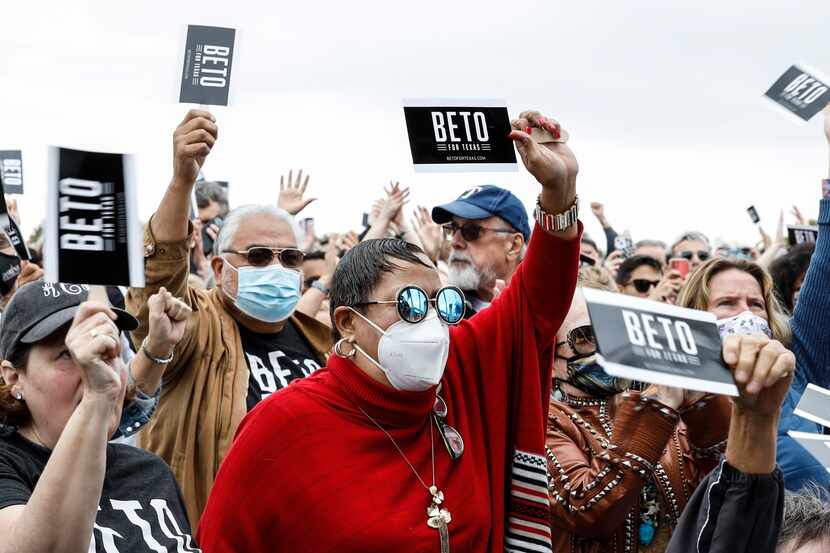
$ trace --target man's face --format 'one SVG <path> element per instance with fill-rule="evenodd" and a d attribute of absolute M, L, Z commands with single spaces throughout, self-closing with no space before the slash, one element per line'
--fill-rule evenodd
<path fill-rule="evenodd" d="M 711 257 L 710 247 L 704 242 L 697 240 L 685 240 L 678 243 L 673 250 L 673 257 L 680 257 L 688 259 L 690 263 L 690 269 L 693 270 L 705 261 Z"/>
<path fill-rule="evenodd" d="M 208 206 L 198 209 L 198 216 L 200 220 L 204 223 L 211 221 L 220 214 L 221 208 L 220 204 L 213 200 L 209 200 Z"/>
<path fill-rule="evenodd" d="M 650 257 L 657 260 L 661 263 L 665 263 L 666 259 L 666 249 L 662 247 L 658 246 L 642 246 L 634 249 L 633 255 L 642 255 Z"/>
<path fill-rule="evenodd" d="M 295 235 L 289 223 L 278 217 L 268 214 L 258 214 L 244 218 L 240 223 L 229 249 L 233 252 L 246 250 L 258 246 L 274 248 L 296 248 L 297 244 Z M 238 286 L 238 270 L 244 267 L 251 266 L 246 255 L 235 253 L 221 253 L 211 260 L 217 285 L 221 292 L 226 307 L 236 318 L 243 317 L 234 305 L 232 300 L 237 296 Z M 280 265 L 279 258 L 275 255 L 270 265 Z"/>
<path fill-rule="evenodd" d="M 627 295 L 643 298 L 648 298 L 650 293 L 659 282 L 662 277 L 661 273 L 654 268 L 648 265 L 641 265 L 633 270 L 627 283 L 622 286 L 622 292 Z"/>
<path fill-rule="evenodd" d="M 460 227 L 467 223 L 472 223 L 483 227 L 476 240 L 468 241 L 463 237 L 461 231 L 456 231 L 451 239 L 452 250 L 448 262 L 450 283 L 466 290 L 485 290 L 492 289 L 496 279 L 508 280 L 515 269 L 523 243 L 521 234 L 514 231 L 500 218 L 494 216 L 486 219 L 472 220 L 454 217 L 453 222 Z"/>
<path fill-rule="evenodd" d="M 600 266 L 601 256 L 599 252 L 592 244 L 585 242 L 581 242 L 580 247 L 580 254 L 591 258 L 595 261 L 595 266 Z"/>

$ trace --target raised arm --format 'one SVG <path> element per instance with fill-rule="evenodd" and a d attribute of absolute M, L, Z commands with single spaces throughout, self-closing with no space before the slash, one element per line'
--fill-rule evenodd
<path fill-rule="evenodd" d="M 115 314 L 105 305 L 88 302 L 80 305 L 66 339 L 66 345 L 81 373 L 83 395 L 55 444 L 45 444 L 53 450 L 43 472 L 25 504 L 9 506 L 0 510 L 0 553 L 75 553 L 88 550 L 98 509 L 106 467 L 107 442 L 118 422 L 124 395 L 123 378 L 124 365 L 120 360 L 120 342 L 114 339 L 119 333 L 113 322 Z M 4 470 L 3 479 L 10 478 Z M 93 337 L 92 330 L 97 330 L 97 336 Z"/>
<path fill-rule="evenodd" d="M 827 315 L 830 310 L 830 197 L 825 197 L 821 200 L 818 220 L 819 234 L 815 249 L 802 286 L 792 321 L 793 335 L 792 349 L 798 360 L 799 365 L 794 386 L 801 392 L 808 382 L 823 387 L 830 387 L 830 342 L 827 338 L 830 334 L 830 319 Z M 825 136 L 830 146 L 830 110 L 825 110 Z"/>
<path fill-rule="evenodd" d="M 218 130 L 213 116 L 206 111 L 190 110 L 174 133 L 174 172 L 173 177 L 157 210 L 145 230 L 145 288 L 130 288 L 126 299 L 129 310 L 138 317 L 141 326 L 131 334 L 135 346 L 139 346 L 149 332 L 149 316 L 148 299 L 163 287 L 190 306 L 192 305 L 187 281 L 189 274 L 189 250 L 188 237 L 192 190 L 199 172 L 214 144 L 218 135 Z M 190 343 L 186 334 L 181 344 Z"/>

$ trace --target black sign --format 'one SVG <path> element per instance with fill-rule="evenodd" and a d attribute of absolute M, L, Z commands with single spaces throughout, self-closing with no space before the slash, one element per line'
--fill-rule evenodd
<path fill-rule="evenodd" d="M 228 99 L 232 65 L 235 34 L 235 30 L 230 28 L 199 26 L 189 25 L 188 29 L 184 59 L 180 96 L 179 102 L 206 105 L 228 105 Z"/>
<path fill-rule="evenodd" d="M 791 247 L 803 243 L 815 243 L 818 238 L 818 226 L 802 225 L 793 225 L 787 227 L 788 233 L 788 241 Z"/>
<path fill-rule="evenodd" d="M 830 100 L 830 90 L 827 85 L 816 77 L 796 66 L 791 66 L 772 86 L 764 95 L 777 104 L 783 107 L 805 121 L 810 119 L 824 108 Z"/>
<path fill-rule="evenodd" d="M 0 152 L 0 176 L 2 176 L 3 184 L 5 193 L 12 194 L 23 194 L 23 179 L 22 154 L 20 150 L 6 150 Z"/>
<path fill-rule="evenodd" d="M 12 217 L 8 214 L 4 191 L 5 187 L 5 182 L 0 174 L 0 229 L 5 233 L 20 259 L 27 261 L 31 259 L 30 254 L 17 224 Z"/>
<path fill-rule="evenodd" d="M 129 157 L 122 154 L 90 152 L 53 147 L 50 151 L 50 173 L 48 197 L 48 213 L 45 231 L 44 261 L 47 280 L 56 282 L 144 287 L 144 279 L 141 231 L 136 212 L 135 192 L 130 178 Z"/>
<path fill-rule="evenodd" d="M 827 427 L 830 427 L 830 391 L 810 383 L 807 386 L 794 412 L 797 415 Z"/>
<path fill-rule="evenodd" d="M 816 434 L 794 431 L 789 431 L 788 434 L 805 449 L 823 466 L 830 470 L 830 435 Z"/>
<path fill-rule="evenodd" d="M 704 311 L 688 309 L 625 295 L 589 289 L 584 289 L 602 367 L 612 376 L 687 389 L 737 396 L 738 392 L 729 369 L 723 364 L 721 354 L 722 344 L 714 315 Z"/>
<path fill-rule="evenodd" d="M 760 217 L 755 207 L 751 206 L 747 208 L 747 212 L 749 215 L 751 219 L 754 224 L 758 224 L 760 221 Z"/>
<path fill-rule="evenodd" d="M 515 150 L 512 141 L 508 136 L 511 130 L 507 108 L 491 104 L 477 107 L 471 102 L 460 106 L 458 102 L 443 100 L 428 101 L 414 100 L 404 102 L 404 112 L 415 171 L 434 172 L 483 171 L 517 171 Z"/>

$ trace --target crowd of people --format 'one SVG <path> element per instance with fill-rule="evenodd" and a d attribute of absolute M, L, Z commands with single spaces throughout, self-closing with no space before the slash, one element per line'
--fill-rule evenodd
<path fill-rule="evenodd" d="M 686 232 L 671 242 L 616 233 L 601 203 L 589 205 L 606 236 L 602 245 L 583 232 L 577 190 L 578 162 L 558 121 L 531 110 L 513 120 L 511 137 L 539 195 L 531 211 L 507 188 L 481 183 L 431 209 L 409 205 L 409 189 L 392 181 L 367 208 L 363 228 L 322 236 L 300 214 L 312 201 L 309 175 L 293 171 L 281 177 L 278 204 L 230 206 L 224 183 L 200 180 L 202 168 L 219 139 L 218 122 L 209 111 L 191 110 L 173 133 L 174 175 L 144 231 L 144 289 L 44 282 L 37 236 L 30 241 L 32 260 L 21 261 L 6 238 L 0 240 L 2 319 L 0 330 L 0 553 L 168 551 L 241 552 L 489 551 L 579 553 L 815 552 L 830 549 L 830 474 L 788 434 L 793 430 L 822 434 L 824 427 L 793 412 L 808 383 L 830 388 L 830 173 L 820 188 L 817 243 L 792 247 L 786 241 L 783 212 L 776 234 L 755 244 L 713 243 L 701 229 Z M 739 393 L 735 398 L 612 377 L 602 367 L 584 293 L 588 287 L 709 312 L 718 320 L 724 363 L 733 374 Z M 530 137 L 536 127 L 558 139 L 542 144 Z M 824 130 L 830 147 L 830 110 Z M 21 217 L 11 199 L 9 216 Z"/>

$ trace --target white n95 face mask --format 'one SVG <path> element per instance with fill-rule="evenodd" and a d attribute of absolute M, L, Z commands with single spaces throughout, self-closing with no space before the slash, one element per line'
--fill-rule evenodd
<path fill-rule="evenodd" d="M 728 336 L 733 335 L 743 336 L 757 334 L 762 334 L 772 339 L 773 334 L 768 322 L 761 317 L 747 310 L 735 316 L 717 320 L 717 324 L 722 340 Z"/>
<path fill-rule="evenodd" d="M 437 315 L 433 309 L 422 322 L 412 323 L 401 320 L 393 324 L 384 331 L 373 322 L 358 312 L 353 310 L 357 314 L 382 335 L 378 345 L 378 357 L 377 361 L 363 351 L 360 347 L 355 345 L 355 349 L 381 370 L 395 389 L 409 391 L 423 391 L 437 385 L 443 376 L 449 354 L 449 328 Z"/>

